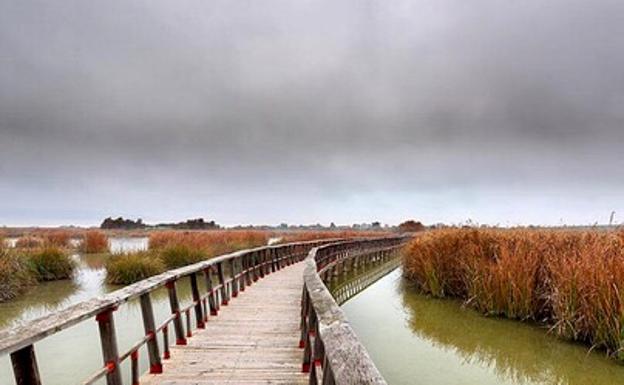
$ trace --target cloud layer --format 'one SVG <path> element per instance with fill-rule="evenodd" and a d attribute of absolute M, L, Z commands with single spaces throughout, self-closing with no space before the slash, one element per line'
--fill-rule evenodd
<path fill-rule="evenodd" d="M 0 224 L 97 223 L 102 216 L 122 214 L 158 220 L 203 216 L 225 223 L 397 221 L 412 216 L 431 222 L 471 219 L 489 223 L 588 223 L 607 220 L 611 210 L 624 210 L 621 146 L 624 142 L 624 55 L 622 47 L 624 5 L 619 1 L 550 0 L 502 1 L 421 0 L 388 2 L 379 0 L 240 1 L 70 1 L 54 2 L 28 0 L 0 3 Z"/>

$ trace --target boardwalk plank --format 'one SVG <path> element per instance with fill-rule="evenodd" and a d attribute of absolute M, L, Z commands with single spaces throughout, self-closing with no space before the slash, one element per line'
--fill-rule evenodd
<path fill-rule="evenodd" d="M 141 384 L 150 385 L 192 385 L 237 384 L 255 385 L 272 384 L 280 385 L 291 384 L 308 384 L 307 375 L 301 372 L 302 352 L 298 347 L 299 331 L 300 298 L 302 289 L 304 263 L 298 263 L 266 276 L 231 300 L 230 304 L 221 308 L 218 316 L 210 318 L 204 330 L 196 330 L 186 346 L 176 346 L 171 348 L 171 359 L 163 361 L 164 373 L 155 375 L 146 373 L 141 380 Z"/>

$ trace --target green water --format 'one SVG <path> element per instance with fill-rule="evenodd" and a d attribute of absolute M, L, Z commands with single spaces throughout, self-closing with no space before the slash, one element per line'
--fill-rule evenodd
<path fill-rule="evenodd" d="M 5 328 L 40 317 L 78 302 L 105 294 L 120 287 L 105 284 L 105 271 L 103 265 L 108 255 L 74 255 L 77 267 L 71 280 L 42 283 L 15 300 L 0 304 L 0 328 Z M 91 374 L 102 366 L 102 361 L 97 324 L 94 319 L 89 319 L 34 344 L 43 384 L 48 385 L 66 385 L 79 384 Z M 120 353 L 124 352 L 144 335 L 140 306 L 139 302 L 135 300 L 123 305 L 114 314 Z M 167 292 L 163 287 L 151 294 L 157 324 L 165 320 L 170 314 Z M 123 250 L 144 248 L 146 243 L 145 239 L 112 239 L 111 250 Z M 0 357 L 0 385 L 15 385 L 9 357 Z M 179 281 L 178 290 L 182 306 L 191 302 L 190 285 L 189 279 Z M 142 347 L 139 353 L 141 373 L 148 369 L 146 348 Z M 125 383 L 130 384 L 129 359 L 121 366 Z M 203 280 L 199 280 L 200 289 L 204 291 Z M 172 329 L 170 330 L 170 341 L 174 341 Z M 105 384 L 102 379 L 98 384 Z"/>
<path fill-rule="evenodd" d="M 624 383 L 624 366 L 605 357 L 604 353 L 594 352 L 589 353 L 587 347 L 562 341 L 548 334 L 543 328 L 514 321 L 485 317 L 472 310 L 463 308 L 459 302 L 451 300 L 437 300 L 419 294 L 402 281 L 400 270 L 395 270 L 351 299 L 342 306 L 360 339 L 390 385 L 515 385 L 519 384 L 542 385 L 599 385 Z"/>

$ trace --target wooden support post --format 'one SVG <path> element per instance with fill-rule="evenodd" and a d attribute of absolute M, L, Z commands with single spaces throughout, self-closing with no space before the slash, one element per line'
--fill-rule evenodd
<path fill-rule="evenodd" d="M 221 300 L 221 304 L 225 306 L 227 306 L 229 301 L 229 294 L 227 288 L 227 284 L 225 278 L 223 266 L 223 262 L 219 262 L 217 265 L 217 272 L 220 285 Z"/>
<path fill-rule="evenodd" d="M 247 282 L 247 254 L 243 254 L 239 259 L 240 272 L 239 283 L 240 291 L 244 293 Z"/>
<path fill-rule="evenodd" d="M 259 271 L 261 280 L 263 278 L 264 278 L 266 270 L 266 249 L 264 249 L 259 251 L 259 256 L 260 269 Z"/>
<path fill-rule="evenodd" d="M 327 356 L 326 355 L 323 367 L 322 385 L 335 385 L 335 382 L 333 374 L 329 360 Z"/>
<path fill-rule="evenodd" d="M 11 354 L 11 359 L 16 385 L 41 385 L 41 381 L 36 359 L 36 357 L 33 345 L 29 345 Z"/>
<path fill-rule="evenodd" d="M 232 279 L 231 282 L 231 289 L 232 297 L 235 298 L 238 296 L 239 288 L 239 284 L 237 275 L 238 275 L 237 263 L 235 258 L 231 258 L 233 259 L 230 259 L 230 267 Z"/>
<path fill-rule="evenodd" d="M 182 316 L 180 312 L 180 308 L 176 288 L 176 280 L 171 281 L 167 282 L 166 286 L 168 290 L 171 313 L 177 315 L 173 320 L 175 336 L 176 336 L 176 345 L 186 345 L 187 343 L 185 336 L 184 331 Z"/>
<path fill-rule="evenodd" d="M 216 293 L 213 289 L 212 278 L 212 271 L 211 267 L 207 267 L 209 268 L 204 269 L 204 275 L 206 284 L 207 292 L 209 293 L 208 302 L 210 310 L 210 315 L 215 316 L 218 314 L 218 302 L 216 297 Z"/>
<path fill-rule="evenodd" d="M 113 312 L 117 308 L 110 308 L 100 313 L 96 316 L 96 320 L 98 323 L 101 345 L 104 364 L 107 369 L 107 373 L 106 377 L 107 381 L 107 385 L 123 385 L 119 363 L 119 358 Z"/>
<path fill-rule="evenodd" d="M 150 366 L 150 373 L 155 374 L 162 373 L 162 365 L 159 350 L 158 343 L 155 332 L 156 327 L 155 326 L 154 314 L 149 292 L 140 295 L 141 308 L 145 334 L 151 337 L 147 342 L 147 347 Z"/>
<path fill-rule="evenodd" d="M 252 285 L 253 277 L 253 251 L 252 253 L 246 254 L 244 258 L 245 258 L 246 262 L 245 267 L 246 271 L 245 276 L 246 282 L 246 286 L 250 286 Z"/>
<path fill-rule="evenodd" d="M 198 287 L 197 278 L 196 274 L 194 273 L 190 275 L 190 279 L 192 295 L 193 302 L 195 303 L 194 307 L 196 320 L 197 328 L 201 329 L 205 328 L 204 322 L 204 318 L 202 306 L 201 299 Z"/>

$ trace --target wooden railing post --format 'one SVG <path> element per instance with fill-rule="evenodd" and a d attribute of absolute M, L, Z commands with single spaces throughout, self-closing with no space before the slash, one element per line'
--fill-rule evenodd
<path fill-rule="evenodd" d="M 211 267 L 204 268 L 204 274 L 206 286 L 207 291 L 209 295 L 208 298 L 208 302 L 211 316 L 216 316 L 218 313 L 218 304 L 215 291 L 213 291 L 212 276 L 211 271 L 212 271 Z"/>
<path fill-rule="evenodd" d="M 247 282 L 247 254 L 243 254 L 240 258 L 239 260 L 240 266 L 240 274 L 239 281 L 240 291 L 244 293 Z"/>
<path fill-rule="evenodd" d="M 227 284 L 225 278 L 223 267 L 223 263 L 218 261 L 217 266 L 217 270 L 219 282 L 221 287 L 220 286 L 221 298 L 221 304 L 225 306 L 227 306 L 229 301 L 229 294 L 227 288 Z"/>
<path fill-rule="evenodd" d="M 192 273 L 190 276 L 191 289 L 192 293 L 192 298 L 195 304 L 194 307 L 196 320 L 197 328 L 201 329 L 205 328 L 204 322 L 204 318 L 201 300 L 197 282 L 197 277 L 195 273 Z"/>
<path fill-rule="evenodd" d="M 33 345 L 29 345 L 11 354 L 11 359 L 16 385 L 41 385 L 41 381 L 36 359 L 36 357 Z"/>
<path fill-rule="evenodd" d="M 167 281 L 166 286 L 168 290 L 171 313 L 177 316 L 173 320 L 175 336 L 176 336 L 176 345 L 186 345 L 187 343 L 185 336 L 184 331 L 182 316 L 180 312 L 180 308 L 176 288 L 176 280 L 172 280 L 168 282 Z"/>
<path fill-rule="evenodd" d="M 150 366 L 150 373 L 155 374 L 162 373 L 162 366 L 156 333 L 155 334 L 156 327 L 155 325 L 154 314 L 149 292 L 140 295 L 140 300 L 145 333 L 145 334 L 151 338 L 147 341 L 148 354 Z"/>
<path fill-rule="evenodd" d="M 106 377 L 107 381 L 107 385 L 123 385 L 121 375 L 119 364 L 119 358 L 113 312 L 117 308 L 110 308 L 100 313 L 96 316 L 96 320 L 98 323 L 102 352 L 104 364 L 107 369 L 107 373 Z"/>
<path fill-rule="evenodd" d="M 232 279 L 231 282 L 231 287 L 232 297 L 235 298 L 238 296 L 239 288 L 239 284 L 237 275 L 238 271 L 236 260 L 236 258 L 232 258 L 231 260 L 230 258 L 230 267 Z"/>

